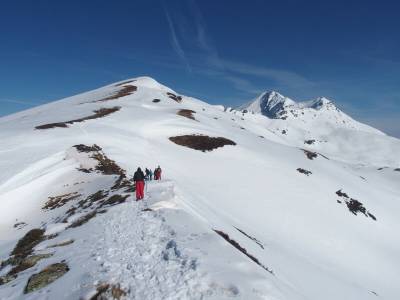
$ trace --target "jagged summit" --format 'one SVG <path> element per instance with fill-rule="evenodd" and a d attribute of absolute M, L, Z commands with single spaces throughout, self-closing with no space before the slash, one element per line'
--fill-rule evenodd
<path fill-rule="evenodd" d="M 241 106 L 238 109 L 245 112 L 260 113 L 270 118 L 277 118 L 282 110 L 283 111 L 286 107 L 292 106 L 297 103 L 291 99 L 286 97 L 275 91 L 268 91 L 263 93 L 259 96 L 248 103 Z"/>
<path fill-rule="evenodd" d="M 332 101 L 324 97 L 319 97 L 313 100 L 300 102 L 297 102 L 275 91 L 266 91 L 251 101 L 239 107 L 238 110 L 245 112 L 259 113 L 273 119 L 286 119 L 289 112 L 299 111 L 309 109 L 318 110 L 322 110 L 326 109 L 339 111 L 339 110 Z"/>

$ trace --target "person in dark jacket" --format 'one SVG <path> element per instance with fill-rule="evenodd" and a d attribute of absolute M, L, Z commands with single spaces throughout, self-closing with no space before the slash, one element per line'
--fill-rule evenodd
<path fill-rule="evenodd" d="M 147 167 L 145 170 L 145 179 L 146 181 L 150 180 L 150 171 Z"/>
<path fill-rule="evenodd" d="M 145 176 L 143 172 L 140 167 L 139 167 L 135 173 L 134 174 L 134 180 L 136 188 L 136 201 L 141 200 L 144 198 L 144 182 Z"/>

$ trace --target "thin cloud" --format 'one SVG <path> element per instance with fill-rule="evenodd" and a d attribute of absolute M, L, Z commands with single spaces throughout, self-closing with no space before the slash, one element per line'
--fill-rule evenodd
<path fill-rule="evenodd" d="M 163 1 L 166 18 L 168 22 L 173 48 L 185 65 L 187 69 L 196 73 L 212 77 L 217 77 L 230 83 L 237 90 L 251 94 L 261 93 L 263 89 L 257 87 L 245 77 L 251 76 L 265 80 L 269 84 L 279 88 L 288 88 L 297 89 L 312 86 L 316 84 L 301 75 L 291 71 L 257 66 L 241 62 L 226 60 L 221 58 L 216 47 L 208 34 L 205 22 L 202 13 L 195 0 L 188 0 L 184 9 L 174 11 L 175 19 L 173 19 Z M 182 45 L 191 50 L 186 53 L 183 48 Z"/>
<path fill-rule="evenodd" d="M 164 10 L 168 25 L 171 36 L 171 43 L 174 50 L 186 67 L 189 72 L 193 71 L 186 56 L 185 52 L 182 47 L 177 35 L 174 24 L 166 6 L 163 1 Z"/>

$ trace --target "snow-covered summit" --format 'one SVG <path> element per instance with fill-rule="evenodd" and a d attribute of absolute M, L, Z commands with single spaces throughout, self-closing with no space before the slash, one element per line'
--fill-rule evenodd
<path fill-rule="evenodd" d="M 285 118 L 301 115 L 306 110 L 313 110 L 318 111 L 323 110 L 341 112 L 335 105 L 334 102 L 324 97 L 319 97 L 313 100 L 300 102 L 297 102 L 275 91 L 262 92 L 263 93 L 251 101 L 238 107 L 238 109 L 244 112 L 259 113 L 273 119 L 287 119 Z"/>

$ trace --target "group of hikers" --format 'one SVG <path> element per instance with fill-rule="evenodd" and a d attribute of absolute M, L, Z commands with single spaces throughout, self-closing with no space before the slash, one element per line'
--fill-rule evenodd
<path fill-rule="evenodd" d="M 156 169 L 155 167 L 154 173 L 151 169 L 145 168 L 145 172 L 144 173 L 140 167 L 139 166 L 136 172 L 134 173 L 134 177 L 133 179 L 135 183 L 136 191 L 136 201 L 142 200 L 144 197 L 144 193 L 145 181 L 150 181 L 154 179 L 155 180 L 161 180 L 161 175 L 162 171 L 159 165 Z"/>

